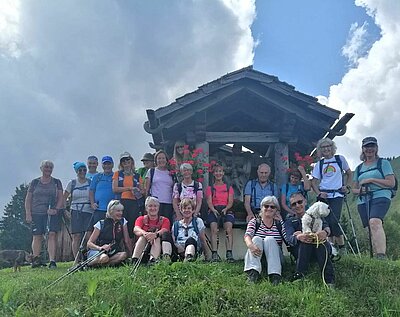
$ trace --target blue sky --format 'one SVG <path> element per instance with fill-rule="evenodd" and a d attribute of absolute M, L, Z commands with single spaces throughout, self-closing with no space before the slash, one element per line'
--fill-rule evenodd
<path fill-rule="evenodd" d="M 285 81 L 294 86 L 300 91 L 314 96 L 321 95 L 328 96 L 330 86 L 339 83 L 348 69 L 348 61 L 341 53 L 342 48 L 345 44 L 348 37 L 351 24 L 356 22 L 361 26 L 366 20 L 368 24 L 368 36 L 367 40 L 368 46 L 378 38 L 380 30 L 366 13 L 365 8 L 357 6 L 351 0 L 307 0 L 303 1 L 291 0 L 256 0 L 257 16 L 252 28 L 253 37 L 260 42 L 255 51 L 254 68 L 265 73 L 278 76 L 280 80 Z"/>

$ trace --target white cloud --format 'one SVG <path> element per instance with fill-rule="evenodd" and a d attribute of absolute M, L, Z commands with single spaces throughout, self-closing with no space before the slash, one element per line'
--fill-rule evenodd
<path fill-rule="evenodd" d="M 337 138 L 340 151 L 350 157 L 354 167 L 358 160 L 361 138 L 372 134 L 378 138 L 381 156 L 398 156 L 400 153 L 397 141 L 400 137 L 400 132 L 398 128 L 400 120 L 400 112 L 399 108 L 400 92 L 398 84 L 400 80 L 400 19 L 400 2 L 396 0 L 379 1 L 373 0 L 358 0 L 355 4 L 365 8 L 372 17 L 377 25 L 381 30 L 381 38 L 374 43 L 367 55 L 358 59 L 358 64 L 347 72 L 340 83 L 331 87 L 328 105 L 344 112 L 353 112 L 356 116 L 349 122 L 346 136 Z"/>
<path fill-rule="evenodd" d="M 365 22 L 359 27 L 357 21 L 350 26 L 349 36 L 345 45 L 342 49 L 342 55 L 346 57 L 352 66 L 356 66 L 359 58 L 363 56 L 366 52 L 367 47 L 366 46 L 366 40 L 365 38 L 367 34 L 367 22 Z"/>
<path fill-rule="evenodd" d="M 72 162 L 85 159 L 90 154 L 101 156 L 109 153 L 115 157 L 127 149 L 137 160 L 147 150 L 151 136 L 144 132 L 145 109 L 165 106 L 175 98 L 194 90 L 199 86 L 228 72 L 252 63 L 254 52 L 254 42 L 251 35 L 250 27 L 255 17 L 255 0 L 246 2 L 205 0 L 201 1 L 137 1 L 131 2 L 109 1 L 24 1 L 14 7 L 15 1 L 7 1 L 9 13 L 0 15 L 0 94 L 2 98 L 0 109 L 0 123 L 3 128 L 0 141 L 7 165 L 0 173 L 2 188 L 0 199 L 1 207 L 9 200 L 15 186 L 29 181 L 40 173 L 38 167 L 42 159 L 52 159 L 55 163 L 54 176 L 61 178 L 64 183 L 73 176 Z"/>

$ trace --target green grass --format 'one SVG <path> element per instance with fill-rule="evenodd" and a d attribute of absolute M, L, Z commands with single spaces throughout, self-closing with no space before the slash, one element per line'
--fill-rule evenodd
<path fill-rule="evenodd" d="M 286 282 L 276 287 L 272 286 L 266 279 L 255 285 L 248 284 L 243 269 L 243 263 L 230 264 L 222 263 L 214 264 L 196 263 L 175 263 L 171 265 L 161 263 L 154 267 L 140 267 L 134 280 L 129 275 L 131 267 L 110 268 L 77 272 L 50 289 L 44 288 L 65 272 L 70 263 L 61 264 L 57 270 L 23 268 L 21 273 L 15 273 L 10 269 L 0 270 L 0 316 L 250 316 L 400 316 L 400 261 L 387 261 L 383 262 L 366 258 L 359 259 L 352 256 L 348 256 L 335 264 L 337 278 L 335 290 L 326 289 L 322 284 L 320 275 L 314 266 L 306 280 L 292 283 Z M 284 278 L 289 277 L 293 269 L 292 265 L 285 265 Z"/>

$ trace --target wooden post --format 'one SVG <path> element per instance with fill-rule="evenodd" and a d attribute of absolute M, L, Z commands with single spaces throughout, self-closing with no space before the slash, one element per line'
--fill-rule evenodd
<path fill-rule="evenodd" d="M 278 190 L 280 190 L 281 186 L 287 182 L 287 173 L 289 166 L 288 148 L 288 144 L 282 143 L 276 143 L 275 146 L 275 181 L 278 187 Z"/>

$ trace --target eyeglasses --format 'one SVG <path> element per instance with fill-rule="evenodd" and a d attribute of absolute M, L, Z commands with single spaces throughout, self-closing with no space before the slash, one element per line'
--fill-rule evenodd
<path fill-rule="evenodd" d="M 180 149 L 185 147 L 182 145 L 178 146 L 176 146 L 176 149 Z"/>
<path fill-rule="evenodd" d="M 86 174 L 87 170 L 86 168 L 79 168 L 78 171 L 78 173 L 85 172 Z"/>
<path fill-rule="evenodd" d="M 326 146 L 322 146 L 319 148 L 323 149 L 326 149 L 331 148 L 331 145 L 327 145 Z"/>
<path fill-rule="evenodd" d="M 266 209 L 270 208 L 271 209 L 276 209 L 278 208 L 274 205 L 271 205 L 267 204 L 262 206 Z"/>
<path fill-rule="evenodd" d="M 295 207 L 297 205 L 302 205 L 303 204 L 303 200 L 301 200 L 291 203 L 291 207 Z"/>

